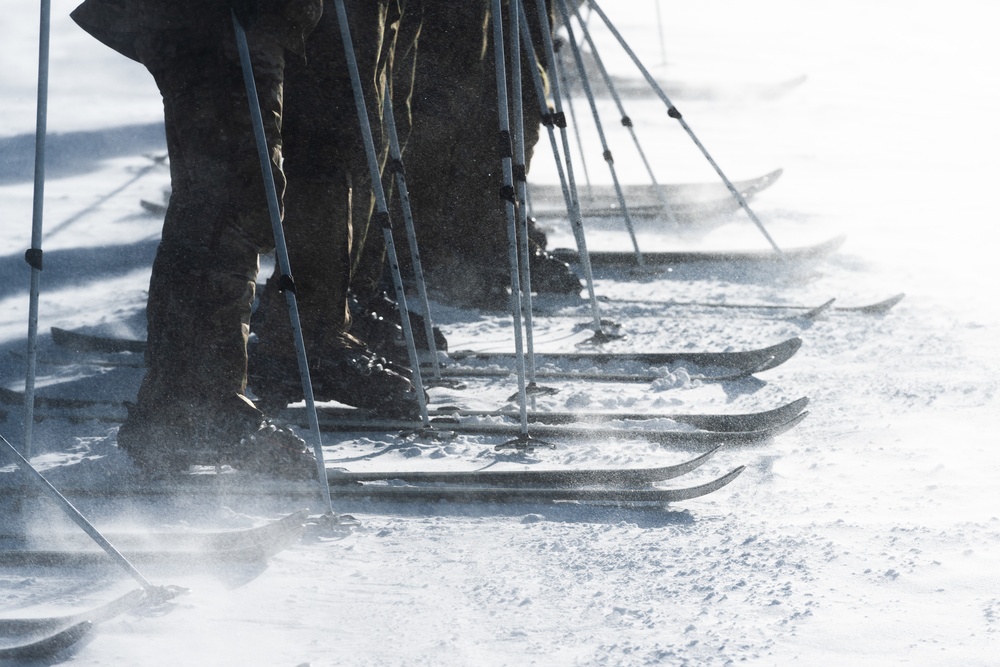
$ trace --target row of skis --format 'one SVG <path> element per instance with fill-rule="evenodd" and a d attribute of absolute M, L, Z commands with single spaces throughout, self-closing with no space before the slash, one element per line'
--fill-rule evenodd
<path fill-rule="evenodd" d="M 554 253 L 587 274 L 596 344 L 584 352 L 531 353 L 540 368 L 526 385 L 524 354 L 466 351 L 435 353 L 430 329 L 418 367 L 428 387 L 475 387 L 479 381 L 518 376 L 517 408 L 494 411 L 436 405 L 422 406 L 421 421 L 388 420 L 355 409 L 326 406 L 286 408 L 278 417 L 307 428 L 316 420 L 322 432 L 360 435 L 375 443 L 406 438 L 444 438 L 460 434 L 500 449 L 513 446 L 515 467 L 491 464 L 476 470 L 417 470 L 359 471 L 330 467 L 320 484 L 324 497 L 338 500 L 441 501 L 489 503 L 659 505 L 700 497 L 725 487 L 742 473 L 742 465 L 701 484 L 661 485 L 699 469 L 721 448 L 765 443 L 797 426 L 808 414 L 806 397 L 759 412 L 737 414 L 528 411 L 527 395 L 565 380 L 610 383 L 652 383 L 681 368 L 701 383 L 739 383 L 787 362 L 799 349 L 802 341 L 795 337 L 761 349 L 719 352 L 603 352 L 599 345 L 602 335 L 611 340 L 599 307 L 610 302 L 593 293 L 593 269 L 626 280 L 636 268 L 653 272 L 697 265 L 701 271 L 719 269 L 725 277 L 735 270 L 786 270 L 825 258 L 841 246 L 842 236 L 813 246 L 773 251 L 691 252 L 639 252 L 632 225 L 654 225 L 666 231 L 698 233 L 724 221 L 743 208 L 756 221 L 746 202 L 780 178 L 780 169 L 754 179 L 716 184 L 660 185 L 651 176 L 651 184 L 620 186 L 607 145 L 603 147 L 615 186 L 584 186 L 571 196 L 569 186 L 532 186 L 522 195 L 520 208 L 541 220 L 599 227 L 623 223 L 633 240 L 634 252 L 587 251 L 585 245 Z M 129 563 L 134 568 L 221 566 L 262 562 L 300 539 L 304 530 L 343 531 L 352 518 L 303 510 L 249 529 L 215 532 L 191 530 L 109 535 L 103 552 L 86 536 L 63 536 L 50 547 L 14 534 L 0 536 L 0 568 L 101 568 Z M 0 662 L 47 659 L 72 649 L 99 624 L 124 613 L 161 612 L 181 590 L 153 585 L 137 576 L 141 586 L 84 611 L 51 615 L 39 610 L 0 615 Z M 170 480 L 118 479 L 113 488 L 61 488 L 68 498 L 94 493 L 151 498 L 190 495 L 232 498 L 267 495 L 316 499 L 316 484 L 252 478 L 236 471 L 202 471 Z M 607 443 L 634 440 L 692 452 L 679 463 L 644 467 L 581 469 L 539 469 L 517 454 L 567 442 Z M 566 35 L 577 68 L 562 63 L 567 48 L 554 58 L 553 94 L 559 96 L 558 78 L 571 94 L 586 96 L 592 108 L 594 95 L 611 95 L 620 111 L 622 124 L 635 136 L 621 99 L 648 93 L 653 80 L 611 78 L 599 60 L 584 20 L 577 20 L 584 47 Z M 96 368 L 141 367 L 145 342 L 52 328 L 50 355 L 38 363 Z M 33 418 L 120 423 L 126 416 L 124 401 L 77 393 L 69 382 L 34 391 Z M 687 306 L 776 312 L 809 321 L 836 311 L 858 316 L 883 316 L 903 298 L 900 294 L 876 303 L 844 307 L 831 301 L 812 305 L 662 302 L 665 307 Z M 25 409 L 25 394 L 0 387 L 0 413 Z M 545 124 L 558 162 L 558 134 L 570 167 L 565 123 Z M 32 497 L 30 488 L 6 485 L 0 491 L 7 503 Z M 802 83 L 801 77 L 751 94 L 774 97 Z M 660 87 L 653 90 L 668 105 L 668 114 L 689 129 Z M 143 200 L 142 207 L 150 214 L 163 215 L 166 205 Z M 529 290 L 527 308 L 511 308 L 518 331 L 523 313 L 531 310 Z M 588 70 L 599 73 L 594 86 L 587 84 Z M 551 102 L 563 118 L 558 96 Z M 682 96 L 685 89 L 665 88 Z M 605 18 L 594 2 L 588 6 Z"/>
<path fill-rule="evenodd" d="M 501 503 L 596 503 L 620 506 L 659 505 L 700 497 L 724 487 L 741 474 L 742 465 L 711 481 L 682 487 L 660 485 L 696 470 L 722 448 L 762 444 L 795 427 L 808 415 L 806 397 L 764 411 L 740 414 L 591 412 L 530 412 L 529 427 L 534 443 L 640 441 L 694 452 L 693 456 L 674 464 L 645 467 L 584 469 L 486 468 L 472 471 L 438 470 L 353 471 L 328 467 L 326 479 L 331 497 L 338 500 L 435 501 Z M 106 536 L 136 568 L 227 568 L 233 565 L 260 563 L 298 541 L 305 529 L 328 531 L 332 517 L 303 510 L 250 529 L 216 532 L 195 531 L 112 535 Z M 590 379 L 603 382 L 655 382 L 665 369 L 682 367 L 704 382 L 738 382 L 787 362 L 801 347 L 800 338 L 791 338 L 770 347 L 732 352 L 629 353 L 577 352 L 538 356 L 568 370 L 548 379 Z M 183 591 L 169 587 L 148 586 L 115 595 L 103 604 L 75 613 L 0 615 L 0 661 L 32 661 L 70 652 L 102 622 L 123 614 L 160 614 L 173 605 L 172 599 Z M 429 410 L 430 428 L 421 422 L 389 421 L 348 408 L 321 406 L 318 417 L 322 432 L 360 434 L 377 444 L 389 433 L 408 433 L 410 437 L 432 437 L 460 433 L 495 440 L 518 439 L 521 432 L 517 413 L 469 410 L 445 406 Z M 103 488 L 97 492 L 156 500 L 159 496 L 236 498 L 263 495 L 316 499 L 314 484 L 252 478 L 238 474 L 202 474 L 167 481 L 117 480 L 113 492 Z M 61 538 L 50 548 L 40 547 L 37 541 L 8 535 L 0 543 L 0 568 L 63 568 L 111 568 L 115 563 L 83 534 Z M 53 328 L 52 337 L 63 356 L 55 355 L 50 363 L 87 363 L 104 367 L 140 365 L 144 341 L 104 337 Z M 126 413 L 121 402 L 41 391 L 35 397 L 35 419 L 121 421 Z M 511 375 L 512 354 L 455 352 L 440 370 L 450 378 L 475 382 L 476 378 Z M 878 303 L 846 309 L 853 314 L 884 315 L 902 295 Z M 287 407 L 278 417 L 307 427 L 310 422 L 305 407 Z M 648 372 L 604 373 L 598 369 L 623 361 L 648 367 Z M 0 403 L 14 411 L 24 399 L 23 393 L 0 389 Z M 671 419 L 679 428 L 649 428 L 643 421 Z M 334 530 L 349 529 L 349 518 L 333 517 Z M 830 309 L 830 305 L 802 310 L 812 318 Z M 94 491 L 82 487 L 62 489 L 69 497 Z"/>

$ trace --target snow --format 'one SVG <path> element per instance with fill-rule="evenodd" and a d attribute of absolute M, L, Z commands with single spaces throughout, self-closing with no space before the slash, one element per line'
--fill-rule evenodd
<path fill-rule="evenodd" d="M 829 6 L 780 0 L 661 4 L 668 64 L 662 66 L 653 3 L 601 3 L 648 66 L 678 87 L 675 105 L 728 176 L 740 180 L 783 167 L 784 175 L 750 204 L 780 245 L 793 248 L 847 233 L 843 249 L 802 276 L 745 275 L 726 279 L 687 269 L 662 276 L 600 277 L 597 291 L 607 297 L 709 302 L 861 305 L 905 290 L 907 297 L 884 317 L 832 311 L 812 323 L 771 312 L 606 303 L 602 309 L 630 335 L 609 350 L 717 350 L 758 348 L 800 335 L 804 346 L 793 359 L 752 381 L 719 386 L 671 376 L 654 386 L 570 382 L 555 396 L 538 399 L 539 409 L 748 413 L 809 395 L 810 417 L 769 444 L 728 449 L 679 484 L 700 483 L 743 464 L 748 470 L 721 492 L 664 508 L 504 505 L 337 503 L 364 523 L 347 537 L 312 536 L 256 570 L 147 573 L 153 581 L 192 589 L 162 614 L 128 615 L 107 623 L 66 661 L 81 665 L 285 665 L 732 664 L 985 665 L 994 663 L 1000 619 L 1000 508 L 995 481 L 1000 468 L 995 429 L 1000 358 L 992 220 L 1000 106 L 993 70 L 999 56 L 986 2 L 842 2 Z M 158 95 L 146 72 L 83 34 L 67 17 L 75 2 L 53 2 L 48 164 L 40 332 L 55 326 L 137 337 L 144 334 L 144 291 L 161 221 L 142 212 L 138 200 L 160 201 L 169 174 L 143 155 L 164 151 Z M 37 8 L 8 6 L 1 43 L 0 201 L 7 220 L 0 231 L 0 383 L 23 388 L 28 276 L 22 253 L 30 244 Z M 245 497 L 112 500 L 85 496 L 78 503 L 96 525 L 240 527 L 298 509 L 300 501 Z M 466 436 L 443 442 L 325 435 L 328 464 L 355 469 L 513 467 L 527 463 Z M 114 423 L 49 420 L 35 426 L 35 461 L 57 486 L 107 487 L 132 470 L 108 439 Z M 0 616 L 15 616 L 33 604 L 95 605 L 134 584 L 119 572 L 0 568 Z M 657 101 L 624 100 L 661 182 L 711 182 L 714 172 Z M 636 465 L 684 461 L 694 453 L 625 441 L 563 445 L 531 455 L 538 467 Z M 136 368 L 94 369 L 41 363 L 38 385 L 73 396 L 131 397 L 139 377 Z M 453 349 L 509 349 L 509 322 L 434 304 Z M 767 248 L 767 243 L 744 215 L 697 237 L 678 239 L 642 228 L 644 248 Z M 573 350 L 589 310 L 557 300 L 541 300 L 536 320 L 539 349 Z M 47 501 L 27 497 L 0 521 L 0 532 L 74 530 Z M 510 379 L 487 383 L 475 393 L 432 390 L 433 401 L 496 409 L 515 389 Z M 608 98 L 606 128 L 624 182 L 644 181 Z M 609 70 L 635 74 L 594 15 L 590 23 Z M 543 135 L 531 176 L 536 182 L 555 183 Z M 588 237 L 591 248 L 629 247 L 624 233 L 601 230 Z M 776 97 L 753 95 L 753 88 L 802 76 L 806 81 Z M 610 182 L 596 146 L 587 167 L 594 182 Z M 17 445 L 22 436 L 16 408 L 0 431 Z M 555 226 L 553 245 L 572 245 L 567 229 Z M 54 361 L 59 352 L 45 336 L 39 356 Z"/>

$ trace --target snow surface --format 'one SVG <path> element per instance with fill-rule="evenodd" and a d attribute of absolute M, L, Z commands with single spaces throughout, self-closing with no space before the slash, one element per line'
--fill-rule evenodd
<path fill-rule="evenodd" d="M 695 484 L 742 464 L 749 468 L 732 485 L 707 497 L 657 509 L 515 505 L 337 503 L 364 525 L 341 539 L 312 536 L 256 570 L 147 572 L 155 582 L 192 588 L 166 613 L 124 617 L 108 623 L 66 660 L 78 665 L 465 665 L 994 664 L 1000 629 L 1000 516 L 996 480 L 1000 465 L 995 427 L 999 355 L 993 223 L 998 144 L 997 44 L 987 2 L 731 2 L 708 0 L 696 3 L 661 2 L 668 64 L 662 65 L 653 3 L 606 3 L 606 9 L 656 75 L 703 92 L 674 100 L 709 151 L 731 178 L 747 178 L 783 166 L 784 176 L 751 203 L 779 244 L 789 248 L 848 233 L 844 249 L 803 275 L 719 278 L 697 271 L 598 281 L 599 294 L 612 297 L 818 305 L 835 296 L 843 306 L 870 303 L 904 290 L 907 298 L 883 318 L 834 311 L 812 323 L 761 311 L 606 304 L 604 315 L 622 324 L 630 338 L 611 347 L 624 350 L 716 350 L 756 348 L 801 335 L 804 347 L 792 360 L 752 381 L 722 386 L 692 382 L 680 373 L 652 386 L 566 383 L 559 394 L 538 401 L 541 409 L 719 412 L 762 410 L 809 395 L 811 414 L 800 426 L 765 445 L 726 450 L 690 477 Z M 169 175 L 144 156 L 164 150 L 158 96 L 146 72 L 84 35 L 67 17 L 75 2 L 53 2 L 51 94 L 40 332 L 59 326 L 124 336 L 143 336 L 142 304 L 160 221 L 139 209 L 139 199 L 160 200 Z M 7 388 L 23 388 L 29 274 L 21 256 L 30 243 L 37 7 L 9 2 L 0 43 L 0 199 L 6 222 L 0 230 L 0 380 Z M 234 497 L 225 506 L 198 498 L 113 500 L 89 497 L 79 503 L 98 526 L 244 527 L 298 508 L 297 502 Z M 35 428 L 35 461 L 58 486 L 112 487 L 129 466 L 108 440 L 113 423 L 49 419 Z M 439 443 L 325 436 L 328 463 L 354 469 L 453 468 L 524 464 L 468 437 Z M 0 569 L 0 614 L 13 617 L 34 605 L 93 606 L 134 584 L 116 571 Z M 625 100 L 661 182 L 710 182 L 714 173 L 657 101 Z M 59 352 L 43 337 L 38 385 L 71 396 L 130 397 L 139 371 L 58 365 Z M 634 465 L 679 461 L 693 453 L 634 443 L 569 444 L 533 455 L 538 467 Z M 435 305 L 452 349 L 510 349 L 508 321 Z M 700 237 L 679 239 L 643 229 L 645 248 L 766 248 L 754 226 L 741 214 Z M 587 308 L 543 300 L 536 323 L 539 349 L 572 350 Z M 0 532 L 72 530 L 47 501 L 26 499 L 18 513 L 6 509 Z M 496 408 L 514 388 L 507 380 L 458 394 L 432 390 L 433 402 Z M 644 181 L 607 99 L 605 123 L 624 182 Z M 624 76 L 634 72 L 593 16 L 591 23 L 609 69 Z M 753 88 L 802 76 L 806 82 L 778 96 L 755 95 Z M 543 147 L 532 170 L 536 183 L 556 181 Z M 624 234 L 600 232 L 590 247 L 628 247 Z M 609 182 L 596 146 L 587 164 L 594 182 Z M 1 432 L 20 443 L 18 411 L 12 408 Z M 555 245 L 570 245 L 565 227 L 552 223 Z"/>

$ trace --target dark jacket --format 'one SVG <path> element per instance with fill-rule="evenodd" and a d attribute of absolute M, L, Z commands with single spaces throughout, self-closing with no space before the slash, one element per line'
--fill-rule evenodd
<path fill-rule="evenodd" d="M 230 4 L 227 0 L 86 0 L 70 14 L 78 25 L 101 42 L 129 58 L 139 61 L 134 42 L 138 36 L 149 31 L 199 29 L 213 22 L 229 22 Z M 300 55 L 304 55 L 304 42 L 323 12 L 323 0 L 259 0 L 259 20 L 253 29 L 270 33 L 284 47 Z"/>

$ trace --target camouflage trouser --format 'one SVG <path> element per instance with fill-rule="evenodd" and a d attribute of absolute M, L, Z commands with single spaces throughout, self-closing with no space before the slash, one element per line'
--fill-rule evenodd
<path fill-rule="evenodd" d="M 333 4 L 328 2 L 327 10 L 310 37 L 307 61 L 290 60 L 285 71 L 284 167 L 288 182 L 285 198 L 285 213 L 290 259 L 308 347 L 321 355 L 325 345 L 350 327 L 345 296 L 348 288 L 371 290 L 380 277 L 384 247 L 381 230 L 368 225 L 374 207 L 367 158 L 361 139 L 351 83 Z M 402 2 L 366 2 L 357 0 L 346 3 L 369 119 L 381 165 L 385 160 L 382 121 L 383 86 L 391 69 Z M 294 353 L 285 298 L 273 288 L 273 279 L 264 290 L 253 326 L 267 355 L 291 357 Z"/>
<path fill-rule="evenodd" d="M 208 21 L 198 29 L 147 31 L 136 40 L 137 56 L 153 75 L 163 97 L 173 192 L 151 278 L 148 305 L 147 374 L 139 391 L 139 408 L 203 411 L 245 391 L 247 340 L 260 253 L 273 248 L 273 237 L 232 28 L 228 21 Z M 367 221 L 368 190 L 363 184 L 352 208 L 351 186 L 366 170 L 357 134 L 357 123 L 332 3 L 328 3 L 326 14 L 307 44 L 308 66 L 287 51 L 276 39 L 250 30 L 249 37 L 256 82 L 279 196 L 287 187 L 285 226 L 307 345 L 319 345 L 328 332 L 346 328 L 346 293 L 350 262 L 351 212 Z M 384 4 L 355 0 L 348 3 L 356 48 L 368 54 L 382 54 L 381 34 L 385 16 Z M 279 330 L 288 313 L 280 307 L 267 325 Z M 374 56 L 361 57 L 362 72 L 374 72 Z M 282 172 L 283 138 L 287 163 Z"/>
<path fill-rule="evenodd" d="M 138 404 L 144 408 L 198 409 L 219 403 L 245 390 L 246 344 L 260 252 L 274 246 L 232 26 L 220 21 L 201 30 L 153 31 L 140 36 L 135 45 L 140 59 L 152 73 L 163 97 L 168 150 L 170 157 L 172 193 L 151 278 L 147 310 L 148 329 L 147 374 L 140 389 Z M 280 167 L 281 88 L 285 49 L 273 40 L 251 37 L 255 74 L 278 190 L 283 190 L 284 180 Z"/>
<path fill-rule="evenodd" d="M 464 266 L 475 272 L 507 273 L 505 260 L 508 241 L 504 202 L 500 196 L 502 177 L 490 0 L 476 0 L 453 4 L 442 0 L 421 0 L 422 20 L 416 57 L 412 101 L 412 126 L 406 146 L 407 178 L 423 261 L 433 282 L 442 273 L 453 282 L 469 280 L 474 276 L 453 274 Z M 530 71 L 522 68 L 522 100 L 528 163 L 539 136 L 540 112 Z M 544 51 L 540 40 L 536 2 L 529 0 L 524 3 L 539 59 L 544 63 Z M 506 56 L 511 56 L 506 16 L 504 24 Z"/>

